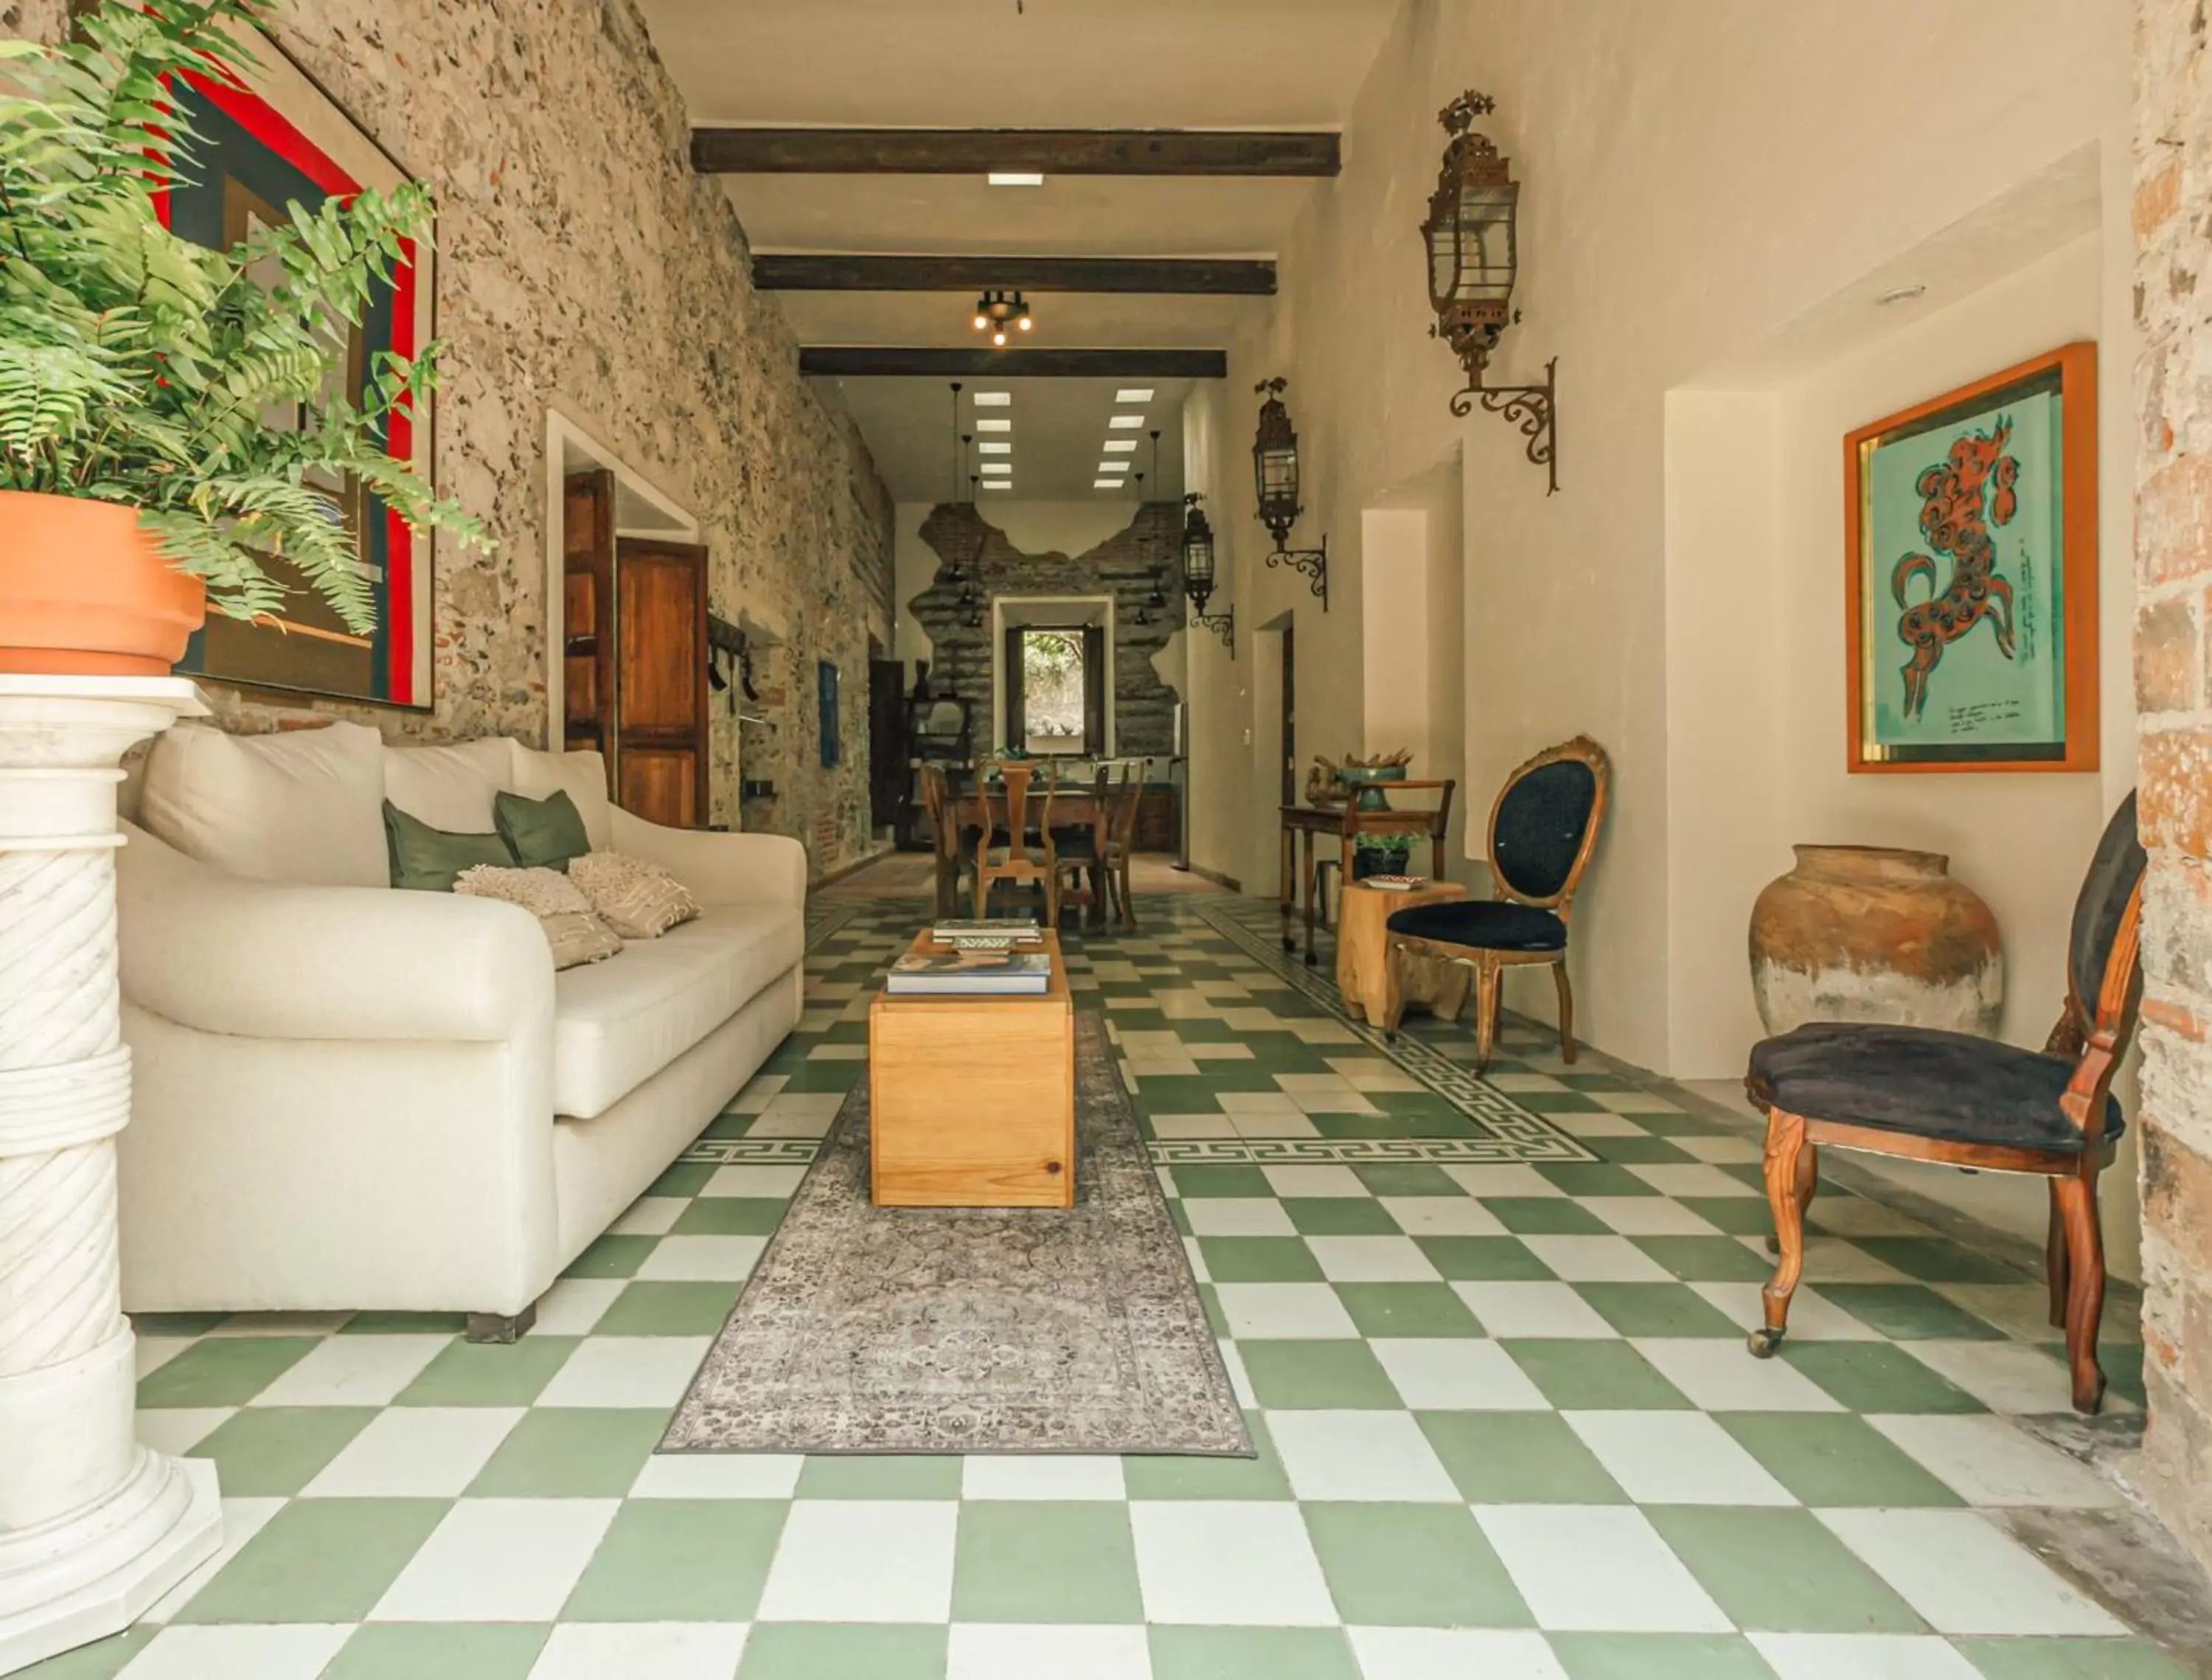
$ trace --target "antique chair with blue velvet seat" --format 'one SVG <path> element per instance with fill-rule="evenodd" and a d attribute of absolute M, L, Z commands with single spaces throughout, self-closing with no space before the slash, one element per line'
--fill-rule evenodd
<path fill-rule="evenodd" d="M 2046 1254 L 2051 1324 L 2064 1327 L 2075 1409 L 2097 1411 L 2106 1388 L 2095 1348 L 2106 1281 L 2096 1184 L 2124 1129 L 2124 1117 L 2109 1088 L 2134 1027 L 2141 990 L 2138 930 L 2145 854 L 2137 837 L 2133 793 L 2110 819 L 2079 895 L 2071 923 L 2065 1010 L 2041 1053 L 1976 1036 L 1885 1024 L 1814 1022 L 1759 1044 L 1752 1052 L 1746 1091 L 1768 1117 L 1763 1171 L 1775 1228 L 1776 1272 L 1763 1291 L 1764 1326 L 1749 1336 L 1753 1354 L 1771 1358 L 1784 1341 L 1790 1299 L 1802 1274 L 1804 1219 L 1817 1184 L 1817 1147 L 1823 1145 L 1985 1171 L 2039 1174 L 2049 1180 L 2051 1207 Z"/>
<path fill-rule="evenodd" d="M 1475 970 L 1476 1072 L 1486 1067 L 1497 1039 L 1504 970 L 1512 966 L 1549 965 L 1556 981 L 1562 1058 L 1573 1062 L 1572 1005 L 1566 963 L 1571 904 L 1598 837 L 1607 801 L 1609 763 L 1596 742 L 1579 736 L 1529 758 L 1510 775 L 1492 804 L 1486 851 L 1492 882 L 1492 898 L 1419 905 L 1392 915 L 1388 923 L 1389 983 L 1384 1023 L 1386 1036 L 1395 1037 L 1402 1012 L 1404 964 L 1419 957 L 1458 963 Z"/>

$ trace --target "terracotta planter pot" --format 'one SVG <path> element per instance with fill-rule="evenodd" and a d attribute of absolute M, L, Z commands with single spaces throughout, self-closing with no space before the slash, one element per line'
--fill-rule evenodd
<path fill-rule="evenodd" d="M 1810 1020 L 1879 1021 L 1995 1036 L 2002 1010 L 2003 975 L 2000 933 L 1994 915 L 1973 891 L 1948 876 L 1944 855 L 1873 847 L 1798 845 L 1796 867 L 1764 889 L 1753 907 L 1749 937 L 1752 973 L 1759 1013 L 1770 1033 L 1781 1033 Z"/>
<path fill-rule="evenodd" d="M 0 673 L 123 676 L 167 675 L 205 617 L 204 589 L 199 580 L 176 570 L 161 554 L 131 507 L 52 495 L 0 490 Z"/>

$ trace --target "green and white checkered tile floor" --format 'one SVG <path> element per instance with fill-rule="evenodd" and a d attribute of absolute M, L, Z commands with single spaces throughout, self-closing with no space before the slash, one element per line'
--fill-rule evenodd
<path fill-rule="evenodd" d="M 1742 1345 L 1767 1266 L 1753 1146 L 1739 1123 L 1593 1055 L 1565 1069 L 1546 1037 L 1511 1032 L 1486 1081 L 1470 1077 L 1468 1028 L 1422 1024 L 1391 1049 L 1337 1008 L 1333 988 L 1276 953 L 1269 906 L 1227 898 L 1149 900 L 1140 934 L 1069 940 L 1079 1006 L 1106 1011 L 1252 1427 L 1259 1458 L 653 1457 L 652 1448 L 863 1060 L 872 979 L 920 920 L 918 904 L 819 900 L 804 1026 L 691 1152 L 570 1269 L 517 1346 L 469 1346 L 455 1318 L 389 1313 L 143 1319 L 142 1432 L 154 1445 L 217 1463 L 228 1517 L 225 1553 L 129 1633 L 30 1671 L 46 1680 L 1738 1680 L 2147 1679 L 2185 1671 L 2043 1565 L 1984 1509 L 2112 1506 L 2108 1484 L 2007 1417 L 2064 1405 L 2038 1281 L 1869 1199 L 1826 1188 L 1784 1355 L 1760 1363 Z M 2140 1400 L 2138 1349 L 2112 1346 L 2115 1405 Z"/>

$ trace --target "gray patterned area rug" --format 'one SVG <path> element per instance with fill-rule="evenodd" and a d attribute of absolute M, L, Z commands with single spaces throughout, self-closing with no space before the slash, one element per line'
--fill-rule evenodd
<path fill-rule="evenodd" d="M 792 1453 L 1029 1453 L 1253 1455 L 1253 1449 L 1179 1238 L 1097 1015 L 1077 1015 L 1077 1205 L 1072 1209 L 880 1209 L 869 1202 L 867 1080 L 858 1080 L 827 1141 L 669 1426 L 659 1451 Z"/>

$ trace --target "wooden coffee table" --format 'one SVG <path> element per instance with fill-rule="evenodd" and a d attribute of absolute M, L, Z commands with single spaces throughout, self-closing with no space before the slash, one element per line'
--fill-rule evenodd
<path fill-rule="evenodd" d="M 1073 1012 L 1057 934 L 1047 931 L 1044 944 L 1052 961 L 1048 990 L 1040 996 L 895 997 L 880 991 L 872 1004 L 869 1022 L 872 1200 L 878 1205 L 897 1207 L 1071 1207 L 1074 1199 Z M 939 949 L 927 930 L 909 947 L 917 954 Z"/>

